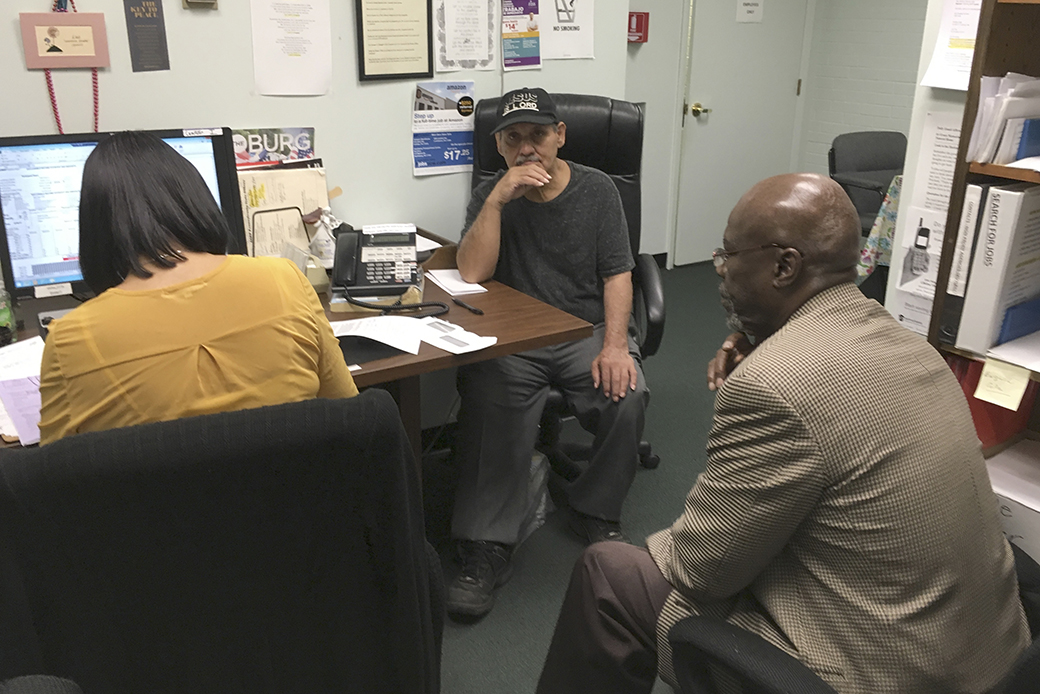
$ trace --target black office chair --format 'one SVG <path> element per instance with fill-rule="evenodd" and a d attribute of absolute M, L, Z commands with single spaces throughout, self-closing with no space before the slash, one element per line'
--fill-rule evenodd
<path fill-rule="evenodd" d="M 710 673 L 711 667 L 720 667 L 732 675 L 740 684 L 743 694 L 837 694 L 832 688 L 801 662 L 766 641 L 758 635 L 715 618 L 692 616 L 679 621 L 668 634 L 673 650 L 673 664 L 680 694 L 718 694 Z M 1040 677 L 1040 565 L 1012 543 L 1021 598 L 1033 641 L 1014 663 L 1011 672 L 988 694 L 1034 694 Z"/>
<path fill-rule="evenodd" d="M 88 694 L 202 694 L 376 692 L 391 694 L 435 694 L 439 691 L 443 596 L 441 564 L 425 540 L 419 473 L 395 403 L 385 391 L 371 389 L 350 400 L 322 399 L 76 435 L 35 449 L 0 450 L 0 679 L 36 674 L 70 677 Z"/>
<path fill-rule="evenodd" d="M 859 214 L 863 235 L 868 235 L 873 225 L 892 179 L 902 173 L 907 145 L 906 136 L 899 132 L 877 131 L 843 133 L 834 139 L 828 154 L 829 172 L 831 178 L 841 185 L 851 199 Z"/>
<path fill-rule="evenodd" d="M 663 335 L 665 315 L 663 290 L 659 268 L 651 255 L 639 253 L 641 228 L 641 164 L 644 118 L 644 104 L 590 95 L 553 94 L 558 116 L 567 126 L 566 144 L 558 151 L 561 158 L 598 169 L 610 177 L 619 191 L 627 222 L 632 252 L 636 265 L 633 271 L 633 310 L 641 356 L 645 359 L 657 352 Z M 560 443 L 562 419 L 571 414 L 560 391 L 551 388 L 547 404 L 543 412 L 538 446 L 546 454 L 555 470 L 568 479 L 581 472 L 572 461 L 587 456 L 587 447 L 566 446 Z M 499 98 L 480 100 L 475 109 L 473 188 L 508 167 L 496 148 L 495 138 L 491 133 L 498 121 Z M 647 441 L 640 441 L 640 463 L 646 468 L 655 468 L 660 462 Z"/>

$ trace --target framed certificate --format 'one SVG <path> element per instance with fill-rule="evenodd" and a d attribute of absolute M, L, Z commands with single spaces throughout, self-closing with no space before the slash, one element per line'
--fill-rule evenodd
<path fill-rule="evenodd" d="M 432 26 L 431 0 L 355 0 L 357 16 L 359 79 L 363 81 L 429 77 L 433 75 L 433 61 L 431 36 Z"/>
<path fill-rule="evenodd" d="M 84 68 L 109 67 L 108 43 L 103 13 L 85 13 L 45 12 L 41 13 L 19 13 L 20 24 L 27 69 Z"/>

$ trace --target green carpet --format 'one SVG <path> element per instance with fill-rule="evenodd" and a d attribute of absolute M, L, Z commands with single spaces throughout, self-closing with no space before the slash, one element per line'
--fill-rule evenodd
<path fill-rule="evenodd" d="M 664 339 L 659 353 L 645 361 L 644 370 L 651 393 L 645 435 L 662 459 L 657 470 L 639 470 L 625 506 L 621 523 L 634 542 L 641 544 L 647 535 L 671 524 L 681 512 L 685 496 L 704 465 L 704 447 L 711 420 L 714 395 L 705 386 L 705 366 L 728 332 L 717 292 L 719 279 L 708 262 L 663 272 L 667 313 Z M 567 528 L 564 513 L 556 513 L 516 551 L 514 573 L 509 583 L 498 591 L 495 609 L 479 623 L 464 625 L 449 621 L 445 629 L 442 668 L 442 691 L 446 694 L 526 694 L 533 693 L 572 567 L 583 546 Z M 450 505 L 450 470 L 447 461 L 426 466 L 429 535 L 442 551 L 449 578 L 454 570 L 446 537 L 448 530 L 447 510 Z M 568 430 L 567 437 L 585 436 L 575 424 L 576 432 Z M 655 692 L 667 692 L 671 689 L 659 682 Z"/>

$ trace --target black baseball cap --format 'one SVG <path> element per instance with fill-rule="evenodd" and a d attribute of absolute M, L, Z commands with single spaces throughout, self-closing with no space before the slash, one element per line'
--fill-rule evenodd
<path fill-rule="evenodd" d="M 555 104 L 549 94 L 542 88 L 525 88 L 509 91 L 501 98 L 499 110 L 499 122 L 492 132 L 494 134 L 515 123 L 529 123 L 546 125 L 559 123 Z"/>

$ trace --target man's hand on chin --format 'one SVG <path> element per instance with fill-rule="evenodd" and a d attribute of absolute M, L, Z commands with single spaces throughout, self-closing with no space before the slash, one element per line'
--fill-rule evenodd
<path fill-rule="evenodd" d="M 551 177 L 538 162 L 527 162 L 527 163 L 511 167 L 507 171 L 496 185 L 494 192 L 500 200 L 500 204 L 503 205 L 526 194 L 530 189 L 542 187 L 550 182 Z"/>
<path fill-rule="evenodd" d="M 605 346 L 593 361 L 591 371 L 594 385 L 597 389 L 601 388 L 605 396 L 612 399 L 616 402 L 625 397 L 630 390 L 635 390 L 637 383 L 637 372 L 633 358 L 626 348 L 618 348 Z"/>

